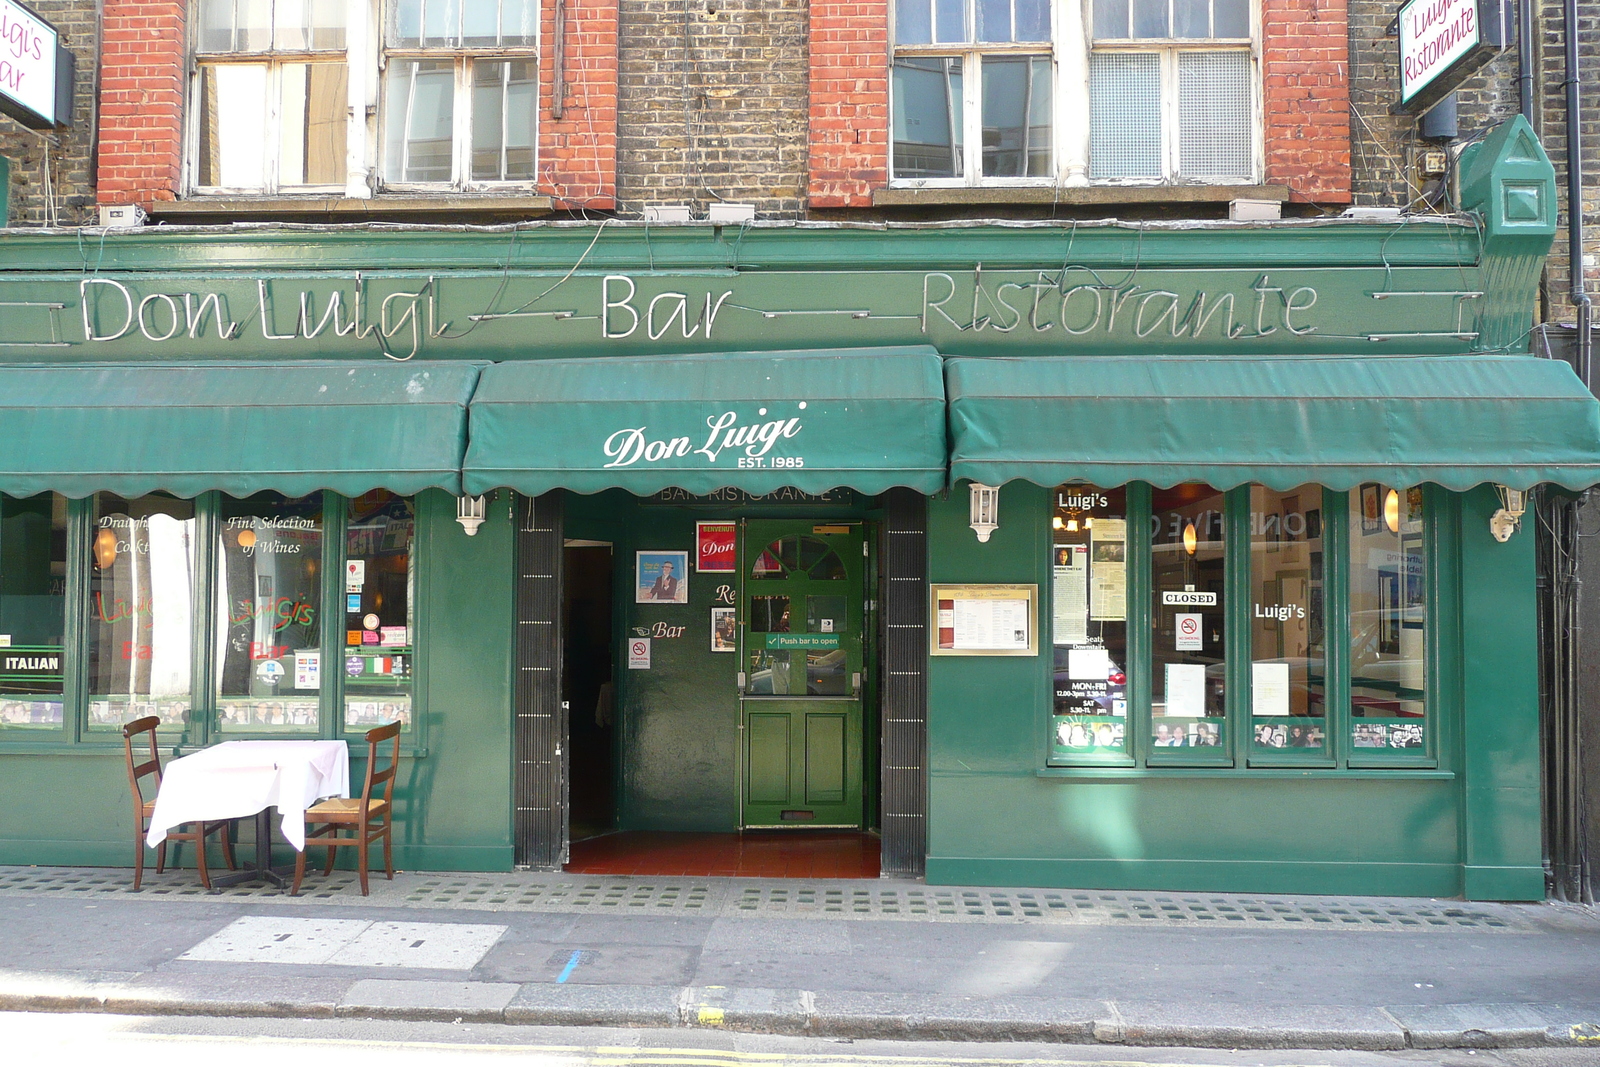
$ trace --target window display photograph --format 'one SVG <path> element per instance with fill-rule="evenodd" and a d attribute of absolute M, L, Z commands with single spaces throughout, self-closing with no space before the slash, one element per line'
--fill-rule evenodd
<path fill-rule="evenodd" d="M 1108 753 L 1121 756 L 1127 752 L 1127 522 L 1126 489 L 1064 484 L 1054 489 L 1051 521 L 1051 607 L 1053 658 L 1053 712 L 1052 760 Z"/>

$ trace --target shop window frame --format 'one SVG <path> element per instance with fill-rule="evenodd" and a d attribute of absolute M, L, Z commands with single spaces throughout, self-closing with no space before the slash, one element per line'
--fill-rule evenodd
<path fill-rule="evenodd" d="M 342 669 L 344 626 L 325 625 L 321 637 L 324 683 L 319 691 L 317 728 L 296 733 L 219 729 L 214 689 L 215 669 L 217 550 L 221 493 L 212 491 L 195 496 L 197 580 L 190 637 L 193 662 L 191 677 L 191 712 L 182 729 L 162 728 L 157 737 L 165 750 L 181 754 L 230 740 L 344 740 L 355 757 L 365 757 L 364 736 L 369 727 L 345 728 L 345 675 Z M 56 730 L 0 731 L 0 754 L 122 753 L 121 729 L 90 730 L 88 720 L 88 666 L 90 553 L 93 536 L 93 496 L 68 499 L 66 596 L 64 638 L 63 724 Z M 416 520 L 412 547 L 416 576 L 411 616 L 417 632 L 412 637 L 414 650 L 430 645 L 430 623 L 426 605 L 432 570 L 432 513 L 442 506 L 431 490 L 410 496 Z M 342 606 L 348 498 L 325 490 L 321 583 L 325 608 Z M 419 758 L 427 756 L 427 657 L 413 653 L 411 681 L 411 729 L 402 735 L 402 758 Z"/>
<path fill-rule="evenodd" d="M 1049 655 L 1041 655 L 1045 694 L 1037 720 L 1037 774 L 1042 777 L 1207 776 L 1454 777 L 1449 758 L 1460 716 L 1459 591 L 1454 582 L 1461 495 L 1424 484 L 1425 602 L 1426 606 L 1424 746 L 1419 750 L 1355 750 L 1351 743 L 1349 655 L 1349 494 L 1322 487 L 1324 581 L 1326 748 L 1311 755 L 1254 750 L 1251 708 L 1250 606 L 1251 602 L 1250 483 L 1225 491 L 1225 599 L 1226 668 L 1226 740 L 1214 756 L 1192 748 L 1171 750 L 1154 748 L 1151 712 L 1153 677 L 1152 487 L 1146 482 L 1126 483 L 1127 538 L 1128 714 L 1126 753 L 1086 753 L 1052 758 L 1050 738 L 1053 727 L 1053 665 Z M 1053 603 L 1048 553 L 1053 549 L 1053 538 L 1043 538 L 1042 602 Z M 1042 639 L 1053 649 L 1054 612 L 1041 612 Z"/>

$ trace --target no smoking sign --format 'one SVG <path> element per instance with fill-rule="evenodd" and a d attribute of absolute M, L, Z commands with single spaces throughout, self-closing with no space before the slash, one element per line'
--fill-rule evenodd
<path fill-rule="evenodd" d="M 1176 615 L 1176 651 L 1199 651 L 1203 649 L 1202 616 L 1197 613 L 1185 613 Z"/>

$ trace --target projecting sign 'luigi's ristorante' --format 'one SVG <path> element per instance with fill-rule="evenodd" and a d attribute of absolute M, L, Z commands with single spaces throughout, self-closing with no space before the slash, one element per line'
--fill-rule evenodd
<path fill-rule="evenodd" d="M 886 871 L 954 883 L 1541 897 L 1534 534 L 1519 517 L 1526 489 L 1600 482 L 1600 410 L 1567 366 L 1528 354 L 1533 288 L 1555 227 L 1552 170 L 1524 122 L 1514 120 L 1463 159 L 1463 198 L 1478 219 L 922 227 L 549 225 L 497 231 L 357 227 L 6 234 L 0 310 L 0 863 L 129 864 L 120 724 L 154 713 L 167 751 L 250 737 L 356 738 L 374 723 L 404 723 L 395 858 L 406 869 L 479 870 L 560 866 L 572 838 L 599 831 L 846 827 L 880 831 Z"/>

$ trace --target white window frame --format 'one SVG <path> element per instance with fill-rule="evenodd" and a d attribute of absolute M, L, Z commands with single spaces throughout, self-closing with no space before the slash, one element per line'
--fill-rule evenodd
<path fill-rule="evenodd" d="M 400 60 L 454 60 L 454 94 L 452 108 L 452 178 L 447 182 L 403 182 L 392 179 L 386 174 L 388 100 L 384 99 L 379 109 L 377 167 L 381 187 L 386 190 L 426 192 L 450 191 L 525 190 L 535 185 L 540 164 L 538 124 L 540 118 L 539 95 L 542 88 L 542 17 L 535 19 L 535 44 L 519 46 L 425 46 L 389 47 L 386 40 L 388 0 L 384 0 L 384 20 L 378 27 L 379 53 L 378 66 L 380 86 L 387 85 L 385 76 L 390 62 Z M 532 178 L 508 180 L 475 180 L 471 178 L 473 66 L 479 60 L 489 61 L 516 60 L 533 62 L 535 66 L 535 91 Z M 504 132 L 504 116 L 502 112 L 502 136 Z M 484 0 L 462 0 L 468 3 Z"/>
<path fill-rule="evenodd" d="M 1120 39 L 1096 42 L 1091 38 L 1093 0 L 1057 0 L 1051 4 L 1052 42 L 1048 44 L 976 44 L 968 42 L 899 46 L 893 42 L 895 23 L 891 7 L 889 93 L 893 92 L 893 64 L 899 57 L 958 58 L 962 61 L 963 131 L 963 177 L 895 178 L 893 104 L 890 100 L 889 163 L 891 188 L 1037 187 L 1222 185 L 1235 183 L 1225 179 L 1192 179 L 1179 174 L 1180 131 L 1177 54 L 1184 52 L 1250 51 L 1251 63 L 1251 172 L 1244 184 L 1259 184 L 1264 173 L 1264 114 L 1262 64 L 1262 0 L 1250 0 L 1250 38 Z M 1161 53 L 1161 98 L 1163 176 L 1155 178 L 1089 178 L 1089 58 L 1092 53 Z M 983 177 L 980 62 L 983 55 L 1045 55 L 1052 57 L 1054 87 L 1051 177 Z M 974 18 L 976 0 L 968 0 L 968 22 Z"/>
<path fill-rule="evenodd" d="M 330 50 L 203 53 L 199 50 L 200 4 L 192 0 L 190 7 L 183 186 L 188 195 L 237 198 L 324 197 L 369 198 L 379 189 L 435 194 L 483 190 L 531 191 L 538 180 L 471 181 L 471 59 L 528 59 L 542 72 L 542 3 L 535 25 L 535 44 L 523 47 L 385 48 L 385 27 L 391 0 L 347 0 L 344 55 L 349 90 L 345 178 L 343 184 L 285 185 L 279 181 L 281 72 L 284 65 L 339 54 Z M 381 105 L 384 67 L 390 58 L 456 58 L 452 176 L 450 182 L 390 183 L 383 177 L 385 120 Z M 201 186 L 199 180 L 202 67 L 229 63 L 267 64 L 269 93 L 263 183 L 260 187 Z M 533 174 L 540 172 L 539 105 L 536 101 L 533 140 Z"/>

